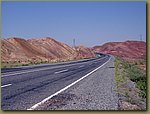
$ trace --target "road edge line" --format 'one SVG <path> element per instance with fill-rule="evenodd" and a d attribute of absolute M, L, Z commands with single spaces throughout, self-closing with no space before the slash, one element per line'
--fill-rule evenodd
<path fill-rule="evenodd" d="M 47 101 L 53 97 L 64 91 L 70 87 L 74 85 L 80 81 L 85 78 L 99 69 L 110 61 L 111 57 L 107 60 L 109 61 L 107 61 L 103 64 L 90 72 L 79 79 L 65 87 L 53 94 L 46 98 L 40 102 L 32 106 L 31 108 L 27 109 L 28 110 L 34 110 L 39 106 Z"/>

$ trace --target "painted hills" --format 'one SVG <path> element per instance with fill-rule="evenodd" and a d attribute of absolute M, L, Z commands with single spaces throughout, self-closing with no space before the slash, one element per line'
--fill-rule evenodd
<path fill-rule="evenodd" d="M 83 46 L 80 46 L 72 47 L 68 45 L 57 41 L 49 37 L 45 38 L 39 39 L 27 39 L 29 40 L 18 38 L 6 38 L 8 39 L 1 38 L 1 59 L 2 63 L 15 62 L 23 63 L 40 62 L 46 61 L 47 62 L 56 62 L 61 61 L 76 60 L 80 59 L 87 58 L 95 57 L 95 52 L 99 52 L 108 54 L 112 54 L 112 55 L 121 57 L 125 59 L 145 59 L 146 57 L 146 43 L 141 41 L 136 41 L 116 42 L 112 42 L 106 43 L 100 46 L 96 46 L 92 48 L 88 48 Z"/>
<path fill-rule="evenodd" d="M 89 48 L 80 47 L 80 46 L 73 48 L 63 43 L 61 43 L 51 38 L 47 37 L 48 38 L 36 39 L 31 39 L 27 40 L 19 38 L 15 38 L 1 39 L 1 58 L 3 63 L 5 62 L 9 62 L 18 61 L 22 63 L 26 63 L 40 61 L 54 62 L 71 60 L 94 57 L 94 55 L 93 51 Z"/>
<path fill-rule="evenodd" d="M 139 59 L 146 59 L 146 43 L 142 41 L 126 41 L 124 42 L 110 42 L 106 43 L 101 46 L 97 46 L 93 47 L 94 52 L 102 52 L 106 54 L 112 54 L 112 55 L 120 57 L 127 60 L 130 59 L 134 60 Z"/>

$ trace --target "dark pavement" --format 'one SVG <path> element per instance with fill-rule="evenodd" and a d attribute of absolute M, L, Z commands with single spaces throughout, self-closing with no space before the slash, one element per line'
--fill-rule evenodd
<path fill-rule="evenodd" d="M 4 110 L 26 110 L 28 109 L 37 103 L 41 101 L 51 95 L 82 77 L 88 73 L 95 69 L 109 60 L 110 56 L 106 56 L 102 58 L 97 58 L 86 60 L 79 61 L 75 62 L 70 62 L 58 64 L 51 65 L 45 64 L 47 65 L 38 65 L 25 67 L 21 67 L 8 69 L 2 69 L 2 76 L 1 81 L 2 95 L 1 100 L 2 98 L 1 109 Z"/>

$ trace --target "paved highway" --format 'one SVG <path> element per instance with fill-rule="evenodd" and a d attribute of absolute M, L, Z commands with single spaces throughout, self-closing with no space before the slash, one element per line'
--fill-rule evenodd
<path fill-rule="evenodd" d="M 2 89 L 2 102 L 1 104 L 2 110 L 25 110 L 29 109 L 36 104 L 40 102 L 44 99 L 47 98 L 52 95 L 61 90 L 67 86 L 82 78 L 84 76 L 90 73 L 94 70 L 96 73 L 95 69 L 107 62 L 110 58 L 110 56 L 104 56 L 106 57 L 93 59 L 79 61 L 75 62 L 68 62 L 59 64 L 49 65 L 48 64 L 44 65 L 38 65 L 25 67 L 21 67 L 9 69 L 2 69 L 1 87 Z M 85 80 L 80 80 L 83 81 Z"/>

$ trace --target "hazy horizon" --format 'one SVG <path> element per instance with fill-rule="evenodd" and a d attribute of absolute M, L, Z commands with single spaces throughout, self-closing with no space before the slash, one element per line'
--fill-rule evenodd
<path fill-rule="evenodd" d="M 58 41 L 62 42 L 71 46 L 73 45 L 73 39 L 77 40 L 76 41 L 76 45 L 82 45 L 88 47 L 96 46 L 97 45 L 101 45 L 107 42 L 117 42 L 121 41 L 134 40 L 136 41 L 141 40 L 146 41 L 146 2 L 2 2 L 2 38 L 6 38 L 15 37 L 26 39 L 39 38 L 51 37 Z"/>

